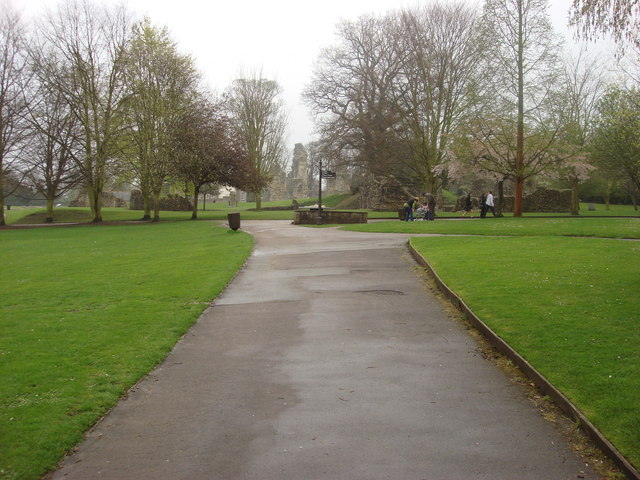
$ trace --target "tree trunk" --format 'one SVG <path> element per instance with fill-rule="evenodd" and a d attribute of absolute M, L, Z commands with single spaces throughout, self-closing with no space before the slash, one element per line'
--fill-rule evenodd
<path fill-rule="evenodd" d="M 53 223 L 53 212 L 54 198 L 47 198 L 47 216 L 45 222 L 48 223 Z"/>
<path fill-rule="evenodd" d="M 2 226 L 6 225 L 4 208 L 5 210 L 4 199 L 4 195 L 2 171 L 2 162 L 0 162 L 0 226 Z"/>
<path fill-rule="evenodd" d="M 160 214 L 159 216 L 160 207 L 159 203 L 160 199 L 160 191 L 154 191 L 153 193 L 154 207 L 154 216 L 152 221 L 155 222 L 159 222 L 160 220 Z"/>
<path fill-rule="evenodd" d="M 628 189 L 627 190 L 632 203 L 633 207 L 635 211 L 638 211 L 638 193 L 640 193 L 640 189 L 637 188 L 634 184 L 630 182 L 628 185 Z"/>
<path fill-rule="evenodd" d="M 578 182 L 577 178 L 573 178 L 570 180 L 571 192 L 571 215 L 579 215 L 579 210 L 578 187 Z"/>
<path fill-rule="evenodd" d="M 522 208 L 524 177 L 524 24 L 523 26 L 524 18 L 523 3 L 519 0 L 518 5 L 519 14 L 518 35 L 517 82 L 518 80 L 517 119 L 517 128 L 516 149 L 515 170 L 516 178 L 514 208 L 514 217 L 522 217 Z"/>
<path fill-rule="evenodd" d="M 94 223 L 100 223 L 103 221 L 102 216 L 102 189 L 96 185 L 90 185 L 87 189 L 88 193 L 91 211 L 94 217 L 92 221 Z"/>
<path fill-rule="evenodd" d="M 191 219 L 193 220 L 197 220 L 197 205 L 199 194 L 199 189 L 198 187 L 194 187 L 194 197 L 192 213 Z"/>
<path fill-rule="evenodd" d="M 143 193 L 143 206 L 144 210 L 143 217 L 142 221 L 143 220 L 147 221 L 151 219 L 151 203 L 149 195 Z"/>
<path fill-rule="evenodd" d="M 497 189 L 498 191 L 498 199 L 497 203 L 496 216 L 499 217 L 503 217 L 504 205 L 505 202 L 504 197 L 504 179 L 500 181 L 499 180 Z"/>
<path fill-rule="evenodd" d="M 261 206 L 262 201 L 261 196 L 261 192 L 256 192 L 255 195 L 256 210 L 260 211 L 262 207 Z"/>
<path fill-rule="evenodd" d="M 143 216 L 143 220 L 147 221 L 151 219 L 151 196 L 148 190 L 146 189 L 142 189 L 141 191 L 143 199 L 143 205 L 144 211 Z"/>
<path fill-rule="evenodd" d="M 524 181 L 523 177 L 516 177 L 515 184 L 514 212 L 514 217 L 522 217 L 523 209 L 523 204 L 522 206 L 523 201 Z"/>

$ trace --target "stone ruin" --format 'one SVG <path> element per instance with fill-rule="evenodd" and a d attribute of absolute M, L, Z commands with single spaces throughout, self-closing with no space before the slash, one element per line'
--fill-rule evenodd
<path fill-rule="evenodd" d="M 308 170 L 308 156 L 306 150 L 302 144 L 298 143 L 294 148 L 291 170 L 287 177 L 287 192 L 292 199 L 309 197 L 311 192 L 310 185 L 312 183 L 310 177 Z"/>
<path fill-rule="evenodd" d="M 303 144 L 297 143 L 294 148 L 291 169 L 287 174 L 282 168 L 276 172 L 272 181 L 263 193 L 262 199 L 266 201 L 313 198 L 318 196 L 318 182 L 314 172 L 310 168 L 308 154 Z M 329 195 L 341 193 L 346 193 L 350 192 L 351 177 L 346 167 L 337 167 L 335 179 L 325 179 L 326 187 L 322 195 Z"/>

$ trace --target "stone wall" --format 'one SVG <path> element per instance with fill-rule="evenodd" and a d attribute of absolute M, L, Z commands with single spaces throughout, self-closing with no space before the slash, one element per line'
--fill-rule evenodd
<path fill-rule="evenodd" d="M 356 212 L 327 210 L 323 210 L 322 213 L 323 224 L 346 224 L 367 223 L 368 212 Z M 294 218 L 293 223 L 297 224 L 314 225 L 318 223 L 318 210 L 308 210 L 298 210 L 294 211 Z"/>
<path fill-rule="evenodd" d="M 571 211 L 571 190 L 557 190 L 541 188 L 531 194 L 523 196 L 523 212 L 560 213 L 566 213 Z M 504 212 L 513 212 L 515 196 L 504 196 Z M 457 199 L 455 211 L 461 211 L 464 205 L 465 195 Z M 479 203 L 477 197 L 472 197 L 474 209 L 478 209 Z M 498 201 L 497 194 L 494 193 L 496 207 Z"/>
<path fill-rule="evenodd" d="M 102 207 L 112 207 L 127 208 L 127 203 L 124 199 L 119 198 L 112 192 L 105 191 L 102 195 Z M 70 207 L 89 207 L 90 204 L 88 196 L 86 192 L 82 192 L 77 195 L 69 204 Z"/>
<path fill-rule="evenodd" d="M 167 197 L 162 197 L 160 200 L 160 210 L 171 211 L 191 211 L 193 207 L 192 201 L 182 196 L 169 194 Z M 142 193 L 138 190 L 133 190 L 131 193 L 129 209 L 134 210 L 144 210 L 144 203 Z M 151 208 L 153 211 L 153 199 L 151 199 Z"/>

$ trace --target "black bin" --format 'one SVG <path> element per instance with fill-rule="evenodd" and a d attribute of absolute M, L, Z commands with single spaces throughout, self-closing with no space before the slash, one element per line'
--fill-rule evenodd
<path fill-rule="evenodd" d="M 228 220 L 229 228 L 230 228 L 235 231 L 236 230 L 240 228 L 240 213 L 229 213 L 228 216 Z"/>

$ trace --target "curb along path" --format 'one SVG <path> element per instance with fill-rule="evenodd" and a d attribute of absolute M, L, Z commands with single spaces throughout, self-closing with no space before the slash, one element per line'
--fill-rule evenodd
<path fill-rule="evenodd" d="M 245 221 L 242 227 L 256 237 L 256 247 L 246 266 L 161 365 L 133 389 L 90 433 L 74 455 L 67 457 L 52 479 L 300 479 L 413 479 L 599 479 L 567 445 L 559 432 L 538 414 L 518 387 L 478 353 L 474 340 L 446 315 L 412 268 L 414 264 L 405 247 L 406 235 L 369 234 L 300 227 L 281 221 Z"/>

